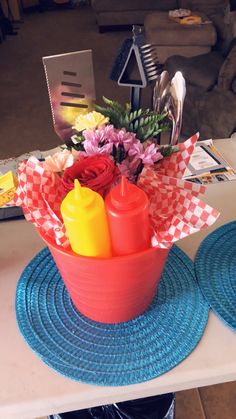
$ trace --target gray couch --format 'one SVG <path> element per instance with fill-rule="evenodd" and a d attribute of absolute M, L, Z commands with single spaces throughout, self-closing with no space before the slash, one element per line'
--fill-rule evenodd
<path fill-rule="evenodd" d="M 164 68 L 173 76 L 177 70 L 182 72 L 186 80 L 187 88 L 187 92 L 184 106 L 182 132 L 183 135 L 188 136 L 199 130 L 202 139 L 209 138 L 226 138 L 232 135 L 236 130 L 236 11 L 231 12 L 227 9 L 223 21 L 224 26 L 222 31 L 223 37 L 221 46 L 210 53 L 197 56 L 198 57 L 187 58 L 180 55 L 173 56 L 167 59 Z"/>
<path fill-rule="evenodd" d="M 221 26 L 221 15 L 224 9 L 224 0 L 92 0 L 91 2 L 100 32 L 105 30 L 110 27 L 125 26 L 123 25 L 143 24 L 145 17 L 149 14 L 155 11 L 167 11 L 179 8 L 186 8 L 207 14 L 217 26 Z"/>
<path fill-rule="evenodd" d="M 178 54 L 186 57 L 190 57 L 202 54 L 208 53 L 217 41 L 217 34 L 214 25 L 210 22 L 208 17 L 204 13 L 194 12 L 199 16 L 207 23 L 200 25 L 182 25 L 170 19 L 169 18 L 168 13 L 158 11 L 147 15 L 144 22 L 146 42 L 151 44 L 155 47 L 159 62 L 159 63 L 163 64 L 169 56 Z"/>
<path fill-rule="evenodd" d="M 123 26 L 137 24 L 143 24 L 146 15 L 158 10 L 163 11 L 167 11 L 173 9 L 179 8 L 181 2 L 177 0 L 92 0 L 91 4 L 93 9 L 95 13 L 96 20 L 99 27 L 99 31 L 102 32 L 111 27 Z"/>

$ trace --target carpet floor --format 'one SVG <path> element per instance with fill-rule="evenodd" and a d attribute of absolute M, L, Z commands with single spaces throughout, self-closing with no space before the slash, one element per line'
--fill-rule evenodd
<path fill-rule="evenodd" d="M 0 90 L 1 94 L 0 107 L 1 122 L 0 127 L 0 158 L 15 156 L 27 151 L 36 149 L 45 150 L 58 145 L 59 140 L 53 129 L 50 107 L 45 76 L 42 61 L 43 56 L 59 54 L 88 49 L 92 49 L 97 103 L 101 103 L 103 95 L 124 102 L 129 101 L 129 88 L 119 86 L 108 78 L 120 46 L 125 38 L 132 36 L 131 32 L 112 32 L 99 34 L 97 28 L 94 15 L 89 7 L 81 7 L 73 10 L 55 10 L 41 13 L 37 12 L 23 15 L 23 23 L 19 24 L 18 36 L 8 36 L 0 46 Z"/>

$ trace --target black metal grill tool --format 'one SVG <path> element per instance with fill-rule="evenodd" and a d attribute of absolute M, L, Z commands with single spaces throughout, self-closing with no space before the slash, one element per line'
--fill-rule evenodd
<path fill-rule="evenodd" d="M 113 66 L 111 73 L 110 78 L 118 83 L 119 86 L 123 86 L 130 87 L 131 91 L 130 99 L 132 111 L 137 110 L 140 106 L 141 94 L 141 90 L 158 77 L 160 71 L 160 67 L 155 47 L 153 45 L 145 43 L 145 39 L 142 31 L 142 27 L 138 26 L 133 26 L 133 37 L 125 40 L 122 45 Z"/>

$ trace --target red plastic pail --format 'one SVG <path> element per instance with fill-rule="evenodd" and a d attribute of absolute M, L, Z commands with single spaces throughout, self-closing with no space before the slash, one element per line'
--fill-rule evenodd
<path fill-rule="evenodd" d="M 159 281 L 168 255 L 169 249 L 161 249 L 153 248 L 134 254 L 106 259 L 85 257 L 77 255 L 70 250 L 66 250 L 58 246 L 51 240 L 39 233 L 47 245 L 52 255 L 71 298 L 75 306 L 82 314 L 95 321 L 106 323 L 116 323 L 128 321 L 143 313 L 148 307 L 154 298 Z"/>

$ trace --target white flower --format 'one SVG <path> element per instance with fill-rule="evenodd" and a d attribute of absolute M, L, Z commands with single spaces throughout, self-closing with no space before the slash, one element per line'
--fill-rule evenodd
<path fill-rule="evenodd" d="M 63 150 L 63 151 L 55 153 L 54 155 L 46 157 L 44 162 L 43 165 L 44 169 L 53 172 L 60 172 L 73 165 L 74 161 L 74 157 L 70 151 L 66 149 Z"/>

